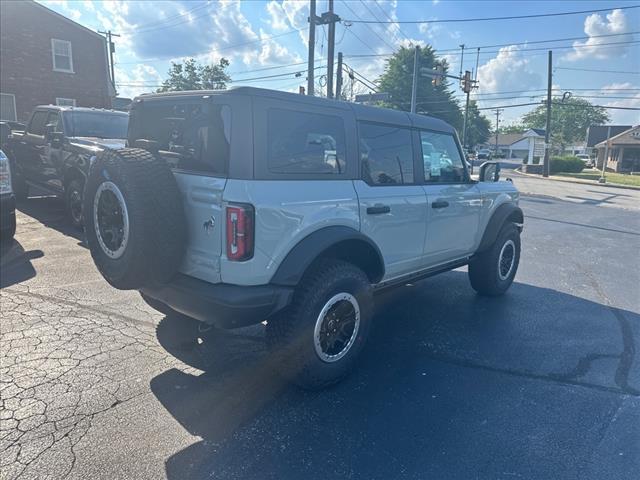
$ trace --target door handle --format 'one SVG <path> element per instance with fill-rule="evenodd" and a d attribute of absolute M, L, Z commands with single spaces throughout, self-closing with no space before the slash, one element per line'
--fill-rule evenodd
<path fill-rule="evenodd" d="M 367 214 L 375 215 L 376 214 L 383 214 L 390 213 L 390 206 L 386 205 L 378 204 L 375 205 L 366 209 Z"/>
<path fill-rule="evenodd" d="M 432 208 L 436 209 L 445 208 L 449 206 L 449 202 L 447 201 L 442 200 L 438 200 L 433 202 L 432 203 Z"/>

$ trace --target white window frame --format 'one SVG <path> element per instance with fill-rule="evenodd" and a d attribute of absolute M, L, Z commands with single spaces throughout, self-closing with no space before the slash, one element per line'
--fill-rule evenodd
<path fill-rule="evenodd" d="M 60 97 L 56 97 L 56 105 L 59 106 L 69 106 L 76 107 L 76 99 Z"/>
<path fill-rule="evenodd" d="M 0 120 L 13 121 L 17 121 L 17 115 L 16 102 L 15 95 L 13 94 L 0 92 L 0 95 L 5 96 L 12 97 L 13 103 L 13 108 L 14 118 L 10 119 L 8 119 L 0 118 Z"/>
<path fill-rule="evenodd" d="M 73 62 L 72 45 L 70 41 L 63 40 L 52 38 L 51 41 L 51 49 L 52 59 L 53 71 L 59 72 L 70 73 L 74 73 Z M 64 43 L 68 48 L 70 69 L 59 68 L 56 66 L 55 55 L 55 46 L 56 42 L 60 43 Z"/>

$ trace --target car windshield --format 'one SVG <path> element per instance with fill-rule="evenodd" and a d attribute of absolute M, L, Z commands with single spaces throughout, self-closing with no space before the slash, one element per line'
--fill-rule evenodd
<path fill-rule="evenodd" d="M 91 137 L 104 138 L 123 139 L 127 137 L 128 119 L 128 115 L 123 113 L 96 111 L 83 112 L 75 111 L 70 111 L 63 114 L 65 121 L 65 128 L 69 132 L 69 136 L 76 137 Z"/>

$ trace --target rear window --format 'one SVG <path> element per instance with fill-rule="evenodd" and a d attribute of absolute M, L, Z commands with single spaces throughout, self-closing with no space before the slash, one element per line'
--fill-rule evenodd
<path fill-rule="evenodd" d="M 31 120 L 28 128 L 28 132 L 35 135 L 44 135 L 46 122 L 48 115 L 48 111 L 36 111 L 33 116 Z"/>
<path fill-rule="evenodd" d="M 346 165 L 345 138 L 344 121 L 339 117 L 335 116 L 302 112 L 280 109 L 269 109 L 268 114 L 268 168 L 271 173 L 284 174 L 321 174 L 332 175 L 344 173 Z"/>
<path fill-rule="evenodd" d="M 129 145 L 156 151 L 174 167 L 186 170 L 200 171 L 216 175 L 227 175 L 230 153 L 231 109 L 228 105 L 214 104 L 200 101 L 179 103 L 163 101 L 150 101 L 132 110 L 130 122 Z"/>

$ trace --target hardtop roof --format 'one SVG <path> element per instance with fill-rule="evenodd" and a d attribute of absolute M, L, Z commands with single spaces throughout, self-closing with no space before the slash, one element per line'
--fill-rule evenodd
<path fill-rule="evenodd" d="M 442 120 L 433 117 L 385 108 L 369 106 L 319 97 L 254 87 L 240 86 L 242 87 L 233 87 L 227 90 L 199 90 L 145 94 L 134 99 L 134 103 L 143 102 L 149 99 L 158 99 L 175 97 L 194 96 L 243 95 L 266 97 L 289 102 L 348 110 L 352 110 L 358 120 L 407 126 L 451 133 L 455 132 L 454 128 Z"/>
<path fill-rule="evenodd" d="M 114 114 L 127 116 L 129 113 L 116 110 L 99 108 L 87 107 L 75 107 L 71 106 L 51 105 L 39 105 L 33 110 L 44 110 L 59 111 L 88 112 L 94 112 Z"/>

